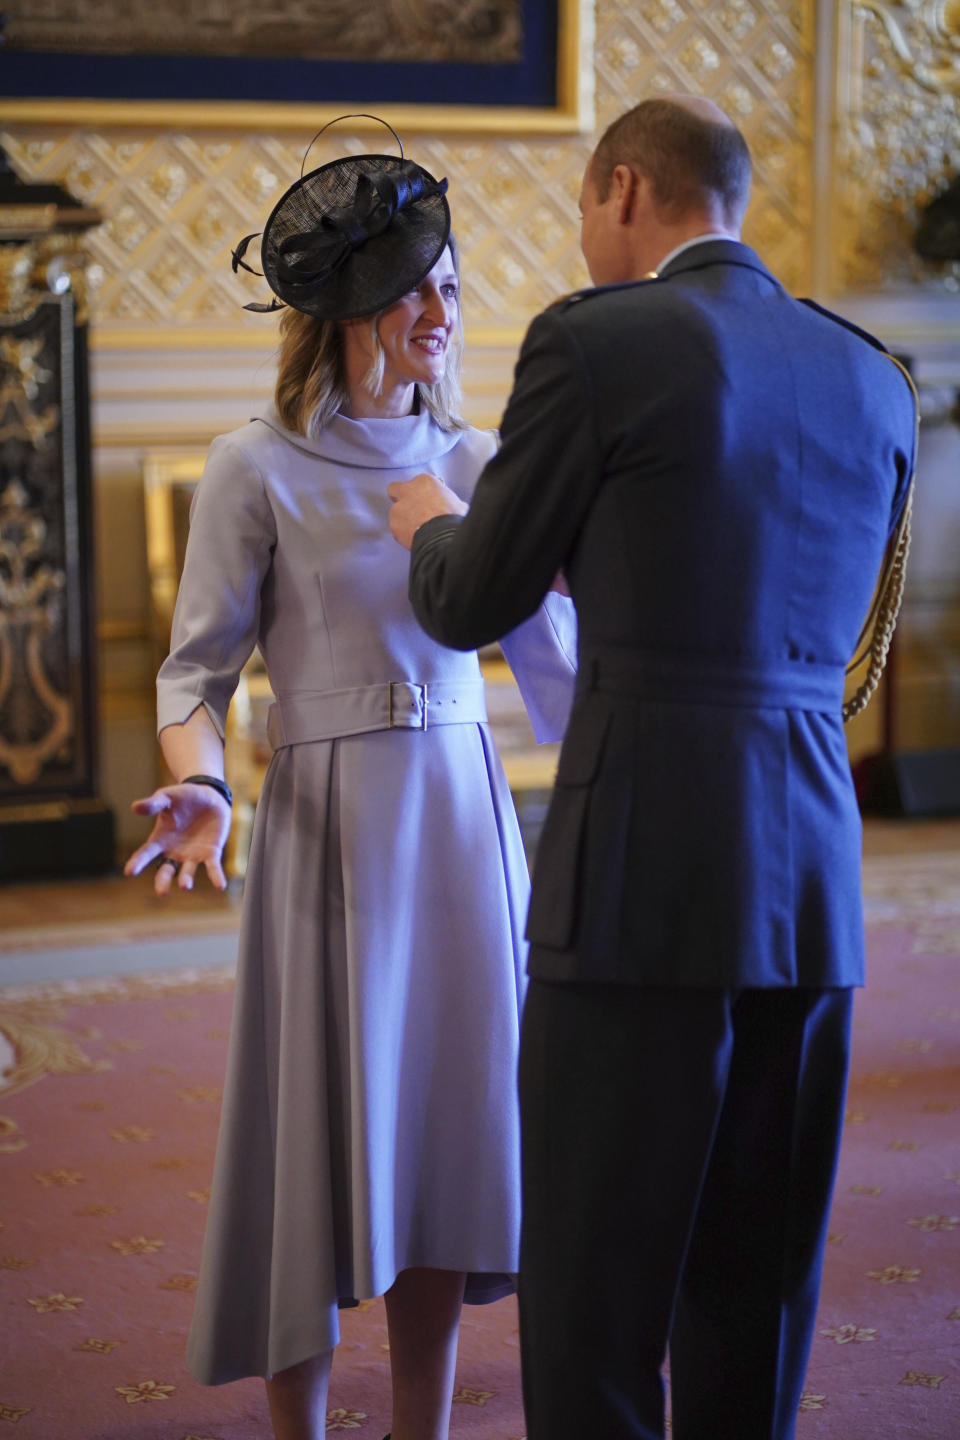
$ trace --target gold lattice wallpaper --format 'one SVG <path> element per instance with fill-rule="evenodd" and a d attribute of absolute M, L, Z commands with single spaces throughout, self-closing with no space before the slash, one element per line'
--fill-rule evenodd
<path fill-rule="evenodd" d="M 243 422 L 266 389 L 275 325 L 240 308 L 246 299 L 264 297 L 263 282 L 230 274 L 230 249 L 239 237 L 260 227 L 277 197 L 297 173 L 312 130 L 189 127 L 168 120 L 149 126 L 16 121 L 0 137 L 18 171 L 27 179 L 59 181 L 106 217 L 88 241 L 94 271 L 95 403 L 104 786 L 125 842 L 134 840 L 128 801 L 153 786 L 152 679 L 155 661 L 145 555 L 142 465 L 152 448 L 204 447 L 210 434 Z M 859 296 L 869 309 L 878 291 L 930 300 L 924 315 L 948 312 L 955 335 L 960 264 L 922 264 L 910 245 L 919 207 L 960 169 L 960 0 L 596 0 L 594 49 L 583 48 L 586 86 L 595 90 L 597 130 L 642 97 L 675 89 L 714 97 L 743 128 L 755 156 L 756 178 L 745 236 L 792 291 L 814 293 L 841 309 Z M 512 359 L 526 320 L 554 298 L 587 282 L 578 246 L 577 195 L 592 136 L 504 127 L 496 133 L 458 133 L 425 110 L 419 130 L 403 125 L 408 153 L 446 177 L 464 259 L 464 304 L 474 366 L 472 419 L 492 425 L 501 412 Z M 341 129 L 335 145 L 325 140 L 310 153 L 317 164 L 341 149 L 373 149 L 372 132 Z M 941 734 L 925 720 L 908 731 L 916 743 Z M 948 534 L 955 509 L 935 506 L 936 528 Z M 929 587 L 931 616 L 952 605 Z M 943 715 L 945 689 L 929 689 Z M 955 493 L 951 470 L 943 494 Z M 956 595 L 952 577 L 942 593 Z"/>
<path fill-rule="evenodd" d="M 916 258 L 910 245 L 918 210 L 960 166 L 960 0 L 690 0 L 597 0 L 594 66 L 598 129 L 639 97 L 670 89 L 691 90 L 714 97 L 743 126 L 756 158 L 756 185 L 746 233 L 790 289 L 804 290 L 812 280 L 812 226 L 830 229 L 830 290 L 835 293 L 919 286 L 960 290 L 960 264 L 933 266 Z M 309 135 L 202 131 L 187 133 L 105 126 L 95 131 L 17 124 L 2 137 L 18 170 L 27 178 L 63 180 L 78 197 L 102 210 L 107 223 L 89 239 L 97 288 L 94 308 L 101 339 L 134 327 L 222 326 L 233 331 L 249 322 L 239 309 L 257 287 L 229 272 L 229 246 L 262 222 L 283 187 L 297 173 Z M 405 136 L 410 153 L 450 180 L 455 219 L 465 258 L 465 298 L 470 324 L 520 325 L 553 297 L 585 282 L 575 223 L 576 196 L 591 137 L 512 134 L 458 137 L 425 130 Z M 831 129 L 830 184 L 813 174 L 817 126 Z M 372 139 L 342 129 L 336 147 L 367 149 Z M 826 39 L 836 52 L 832 75 L 814 51 Z M 331 142 L 310 152 L 316 164 L 337 152 Z"/>
<path fill-rule="evenodd" d="M 15 166 L 25 178 L 62 180 L 78 198 L 101 209 L 107 222 L 89 238 L 97 289 L 93 308 L 102 340 L 113 330 L 204 323 L 234 328 L 249 321 L 239 308 L 259 287 L 231 275 L 228 252 L 237 238 L 260 225 L 283 187 L 298 173 L 308 135 L 125 132 L 121 127 L 95 132 L 20 125 L 3 138 Z M 748 234 L 789 287 L 805 286 L 812 198 L 810 173 L 813 0 L 599 0 L 596 16 L 595 69 L 598 127 L 639 98 L 665 90 L 697 91 L 715 97 L 743 127 L 756 157 L 757 181 Z M 470 324 L 520 324 L 552 299 L 587 281 L 578 248 L 576 201 L 591 137 L 485 136 L 448 137 L 425 132 L 404 136 L 409 154 L 449 180 L 454 219 L 464 256 L 466 311 Z M 370 148 L 370 131 L 354 136 L 342 126 L 340 144 L 359 151 Z M 324 139 L 310 154 L 314 164 L 336 152 Z"/>

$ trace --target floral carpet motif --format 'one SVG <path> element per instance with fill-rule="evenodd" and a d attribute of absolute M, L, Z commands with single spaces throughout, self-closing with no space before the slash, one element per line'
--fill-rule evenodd
<path fill-rule="evenodd" d="M 265 1440 L 270 1433 L 262 1385 L 258 1380 L 207 1390 L 189 1377 L 182 1363 L 207 1202 L 232 995 L 228 970 L 0 989 L 0 1433 L 32 1440 Z M 864 876 L 869 926 L 869 987 L 857 999 L 853 1072 L 820 1312 L 797 1431 L 800 1440 L 958 1440 L 960 1425 L 960 854 L 871 860 Z M 458 1440 L 523 1440 L 516 1306 L 504 1301 L 465 1309 L 451 1434 Z M 342 1314 L 343 1339 L 334 1368 L 326 1429 L 379 1440 L 390 1426 L 386 1321 L 381 1300 Z"/>

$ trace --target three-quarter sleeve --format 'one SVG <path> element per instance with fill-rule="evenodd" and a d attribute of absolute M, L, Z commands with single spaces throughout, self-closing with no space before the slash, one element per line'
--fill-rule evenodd
<path fill-rule="evenodd" d="M 564 736 L 573 701 L 577 660 L 577 621 L 573 600 L 557 592 L 549 592 L 530 618 L 501 639 L 500 644 L 515 679 L 532 726 L 537 743 L 560 740 Z"/>
<path fill-rule="evenodd" d="M 257 641 L 260 618 L 260 593 L 276 541 L 275 521 L 261 473 L 240 444 L 230 434 L 214 440 L 193 501 L 185 560 L 173 621 L 170 652 L 158 675 L 158 729 L 185 721 L 203 703 L 222 738 L 225 732 L 227 710 L 241 671 Z"/>

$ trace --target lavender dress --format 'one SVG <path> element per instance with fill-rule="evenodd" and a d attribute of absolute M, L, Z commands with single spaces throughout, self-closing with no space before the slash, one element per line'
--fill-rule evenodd
<path fill-rule="evenodd" d="M 273 1373 L 338 1343 L 338 1307 L 385 1292 L 403 1268 L 421 1266 L 467 1271 L 467 1301 L 484 1302 L 507 1294 L 518 1263 L 519 1171 L 515 1073 L 523 979 L 527 873 L 511 797 L 484 717 L 477 657 L 441 648 L 418 627 L 407 602 L 407 555 L 389 536 L 386 484 L 429 468 L 466 499 L 496 443 L 489 433 L 440 431 L 426 414 L 357 423 L 338 415 L 317 441 L 296 436 L 271 413 L 214 442 L 195 502 L 169 657 L 159 676 L 159 726 L 184 721 L 202 702 L 221 732 L 239 670 L 259 642 L 278 702 L 269 720 L 275 749 L 259 801 L 245 891 L 234 1018 L 210 1210 L 188 1356 L 190 1371 L 205 1384 Z M 561 737 L 572 697 L 574 634 L 572 603 L 555 594 L 504 642 L 539 740 Z"/>

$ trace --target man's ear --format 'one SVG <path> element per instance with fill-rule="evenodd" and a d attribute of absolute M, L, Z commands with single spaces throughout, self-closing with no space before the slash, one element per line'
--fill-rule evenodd
<path fill-rule="evenodd" d="M 611 179 L 611 190 L 616 203 L 616 218 L 620 224 L 629 224 L 633 216 L 638 194 L 639 187 L 647 183 L 644 177 L 637 174 L 628 165 L 620 164 L 614 168 Z"/>

